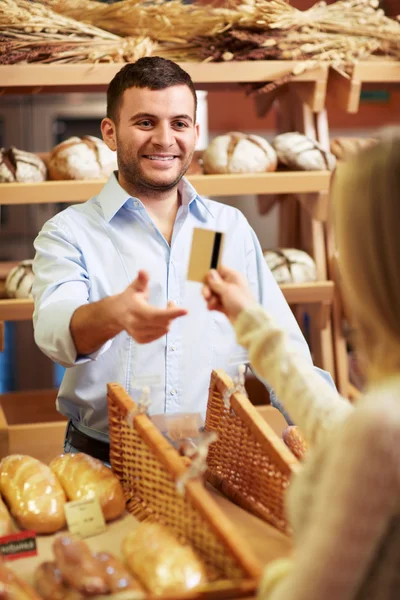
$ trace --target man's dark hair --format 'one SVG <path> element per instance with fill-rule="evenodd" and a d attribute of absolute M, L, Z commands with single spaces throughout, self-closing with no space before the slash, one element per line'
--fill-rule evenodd
<path fill-rule="evenodd" d="M 173 61 L 155 56 L 153 57 L 144 57 L 133 63 L 129 63 L 123 67 L 114 77 L 109 84 L 107 92 L 107 117 L 117 123 L 120 105 L 123 93 L 128 89 L 133 87 L 140 88 L 147 88 L 153 90 L 159 90 L 178 85 L 184 85 L 188 86 L 192 93 L 194 98 L 195 108 L 195 118 L 197 107 L 197 98 L 193 82 L 189 74 Z"/>

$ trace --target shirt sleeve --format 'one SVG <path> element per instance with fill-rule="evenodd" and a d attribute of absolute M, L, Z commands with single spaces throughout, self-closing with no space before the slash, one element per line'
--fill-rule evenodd
<path fill-rule="evenodd" d="M 32 292 L 35 306 L 33 317 L 35 342 L 48 357 L 65 367 L 69 367 L 94 360 L 110 347 L 111 341 L 106 342 L 101 348 L 92 354 L 83 356 L 78 355 L 70 331 L 70 322 L 73 314 L 77 308 L 89 302 L 90 286 L 90 280 L 86 268 L 84 258 L 74 237 L 67 227 L 61 225 L 57 218 L 47 222 L 34 242 L 36 252 L 33 264 L 34 280 Z"/>
<path fill-rule="evenodd" d="M 298 350 L 298 346 L 294 345 L 291 338 L 280 327 L 276 325 L 275 320 L 258 305 L 255 305 L 248 310 L 242 311 L 236 320 L 235 327 L 238 343 L 248 350 L 251 363 L 256 372 L 272 386 L 281 402 L 302 431 L 307 441 L 313 445 L 324 439 L 327 431 L 332 429 L 337 423 L 345 419 L 353 410 L 352 405 L 346 400 L 340 397 L 334 388 L 327 383 L 314 369 L 311 362 Z"/>
<path fill-rule="evenodd" d="M 339 598 L 343 600 L 354 600 L 362 585 L 368 585 L 368 575 L 389 530 L 390 521 L 395 512 L 400 490 L 396 451 L 400 440 L 398 423 L 393 424 L 393 415 L 383 413 L 378 405 L 372 412 L 357 411 L 345 422 L 340 436 L 332 436 L 326 462 L 316 487 L 310 523 L 301 540 L 301 547 L 296 548 L 291 568 L 286 571 L 278 582 L 274 563 L 266 569 L 258 598 L 265 600 L 319 600 L 325 598 Z"/>
<path fill-rule="evenodd" d="M 280 288 L 267 265 L 259 242 L 255 233 L 246 221 L 247 228 L 246 245 L 247 279 L 255 298 L 286 334 L 292 348 L 302 356 L 304 361 L 312 365 L 312 360 L 308 345 L 296 320 Z M 295 415 L 290 410 L 288 406 L 281 407 L 282 398 L 268 374 L 258 371 L 257 376 L 263 381 L 270 392 L 272 402 L 285 416 L 289 423 L 293 421 L 297 423 Z M 313 370 L 328 383 L 334 392 L 336 392 L 335 385 L 330 374 L 317 367 L 313 366 Z"/>

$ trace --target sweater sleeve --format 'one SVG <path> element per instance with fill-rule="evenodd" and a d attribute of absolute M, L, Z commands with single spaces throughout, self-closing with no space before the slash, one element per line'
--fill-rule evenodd
<path fill-rule="evenodd" d="M 400 429 L 399 424 L 393 416 L 393 411 L 383 411 L 381 406 L 375 405 L 371 411 L 356 410 L 336 434 L 331 437 L 332 444 L 327 451 L 327 458 L 315 491 L 313 509 L 309 525 L 302 539 L 301 546 L 296 548 L 291 569 L 287 569 L 284 577 L 277 581 L 274 563 L 266 569 L 258 598 L 265 600 L 318 600 L 325 598 L 339 598 L 343 600 L 354 600 L 362 585 L 368 585 L 368 575 L 387 532 L 392 517 L 395 513 L 400 490 L 397 454 Z"/>
<path fill-rule="evenodd" d="M 277 327 L 272 317 L 258 305 L 241 312 L 235 322 L 235 327 L 238 343 L 248 350 L 251 363 L 255 370 L 263 379 L 267 380 L 294 421 L 300 428 L 308 442 L 312 445 L 324 439 L 326 432 L 342 421 L 352 412 L 353 408 L 349 402 L 339 396 L 335 389 L 322 379 L 315 371 L 312 364 L 293 346 L 285 333 Z"/>

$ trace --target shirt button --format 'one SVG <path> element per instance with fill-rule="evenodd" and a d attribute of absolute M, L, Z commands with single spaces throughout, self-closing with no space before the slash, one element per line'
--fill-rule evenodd
<path fill-rule="evenodd" d="M 139 201 L 134 201 L 134 206 L 137 207 L 139 206 Z"/>
<path fill-rule="evenodd" d="M 171 345 L 170 348 L 170 349 L 172 352 L 176 351 L 176 346 L 175 345 Z"/>
<path fill-rule="evenodd" d="M 170 392 L 170 393 L 172 396 L 176 395 L 176 390 L 174 389 L 173 388 Z"/>

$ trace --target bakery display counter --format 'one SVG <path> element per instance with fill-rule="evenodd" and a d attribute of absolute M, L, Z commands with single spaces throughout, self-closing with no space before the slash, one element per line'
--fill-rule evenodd
<path fill-rule="evenodd" d="M 253 194 L 293 194 L 328 192 L 331 176 L 329 171 L 279 171 L 277 172 L 256 174 L 190 175 L 188 179 L 200 194 L 206 196 L 225 196 Z M 93 196 L 99 193 L 105 183 L 103 179 L 99 180 L 71 181 L 46 181 L 38 183 L 0 183 L 0 205 L 56 203 L 64 202 L 73 203 L 84 202 Z"/>
<path fill-rule="evenodd" d="M 257 559 L 264 565 L 276 559 L 288 556 L 291 551 L 291 542 L 290 538 L 264 522 L 235 505 L 210 486 L 207 486 L 208 491 L 211 497 L 232 523 L 237 531 L 248 543 Z M 137 523 L 136 519 L 126 512 L 121 518 L 108 524 L 105 532 L 85 540 L 92 551 L 111 551 L 117 558 L 121 558 L 120 549 L 122 540 Z M 52 544 L 58 534 L 37 537 L 38 556 L 22 558 L 6 564 L 19 576 L 32 584 L 34 570 L 41 562 L 53 560 Z M 102 598 L 113 600 L 112 594 Z M 115 594 L 113 598 L 117 599 L 119 595 Z M 134 596 L 129 599 L 133 600 Z"/>
<path fill-rule="evenodd" d="M 202 89 L 225 89 L 245 83 L 271 82 L 287 77 L 299 88 L 299 92 L 315 112 L 322 109 L 325 102 L 329 65 L 312 61 L 232 61 L 234 62 L 211 63 L 185 62 L 180 64 L 191 76 L 196 86 Z M 71 64 L 55 65 L 31 64 L 25 65 L 21 64 L 0 66 L 0 89 L 2 93 L 43 93 L 89 91 L 105 91 L 109 82 L 125 63 L 112 63 L 108 64 Z"/>
<path fill-rule="evenodd" d="M 328 94 L 333 96 L 337 100 L 337 105 L 347 112 L 352 113 L 357 113 L 359 109 L 361 92 L 363 84 L 380 83 L 400 83 L 400 61 L 376 60 L 371 60 L 367 62 L 359 62 L 354 64 L 351 75 L 332 67 L 330 71 L 328 81 Z"/>

